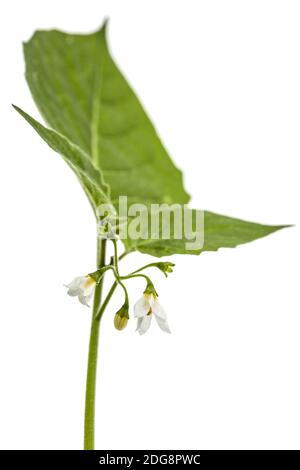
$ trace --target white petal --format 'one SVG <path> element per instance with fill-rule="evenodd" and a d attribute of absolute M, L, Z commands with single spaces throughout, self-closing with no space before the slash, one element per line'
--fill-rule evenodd
<path fill-rule="evenodd" d="M 68 288 L 68 295 L 73 296 L 78 296 L 79 301 L 84 305 L 88 305 L 88 301 L 92 298 L 93 292 L 95 288 L 96 282 L 89 276 L 81 276 L 73 279 L 73 281 L 69 284 L 65 286 Z"/>
<path fill-rule="evenodd" d="M 80 289 L 76 288 L 77 289 L 73 289 L 69 288 L 67 294 L 71 296 L 78 296 L 80 293 L 81 292 Z"/>
<path fill-rule="evenodd" d="M 70 284 L 64 286 L 68 288 L 68 295 L 72 296 L 76 296 L 79 295 L 81 289 L 80 288 L 81 283 L 83 278 L 81 277 L 75 277 Z"/>
<path fill-rule="evenodd" d="M 147 315 L 141 318 L 138 318 L 137 326 L 137 330 L 141 336 L 142 335 L 145 334 L 149 328 L 151 324 L 152 315 Z"/>
<path fill-rule="evenodd" d="M 155 315 L 163 320 L 166 320 L 167 316 L 166 313 L 163 308 L 160 304 L 156 298 L 154 298 L 151 305 L 152 311 Z"/>
<path fill-rule="evenodd" d="M 82 294 L 87 297 L 92 297 L 95 287 L 95 285 L 92 285 L 86 288 L 82 289 L 81 290 Z"/>
<path fill-rule="evenodd" d="M 161 330 L 168 333 L 171 333 L 171 331 L 170 329 L 166 318 L 164 319 L 163 319 L 159 316 L 155 315 L 156 320 Z"/>
<path fill-rule="evenodd" d="M 71 289 L 75 289 L 81 286 L 79 285 L 81 284 L 83 279 L 85 278 L 81 276 L 78 277 L 75 277 L 71 282 L 71 283 L 65 286 Z"/>
<path fill-rule="evenodd" d="M 152 307 L 155 302 L 157 298 L 157 297 L 152 294 L 149 294 L 147 295 L 149 303 L 151 307 L 152 309 Z"/>
<path fill-rule="evenodd" d="M 88 301 L 89 299 L 83 295 L 81 294 L 79 294 L 78 297 L 79 302 L 84 305 L 88 307 L 89 307 Z"/>
<path fill-rule="evenodd" d="M 144 317 L 141 317 L 137 318 L 137 326 L 136 331 L 139 331 L 140 329 L 143 318 Z"/>
<path fill-rule="evenodd" d="M 136 303 L 134 307 L 134 316 L 137 318 L 143 317 L 147 315 L 148 314 L 150 310 L 150 306 L 148 296 L 143 295 Z"/>
<path fill-rule="evenodd" d="M 92 291 L 89 295 L 85 295 L 86 300 L 88 303 L 91 299 L 92 301 L 93 296 L 93 292 Z"/>

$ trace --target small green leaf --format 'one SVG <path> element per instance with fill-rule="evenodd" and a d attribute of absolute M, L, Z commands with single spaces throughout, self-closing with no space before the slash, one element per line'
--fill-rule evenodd
<path fill-rule="evenodd" d="M 52 130 L 46 128 L 25 112 L 13 104 L 14 109 L 23 116 L 25 120 L 29 123 L 49 146 L 56 152 L 62 155 L 64 159 L 74 171 L 87 193 L 94 208 L 98 207 L 102 203 L 107 203 L 109 200 L 109 187 L 105 184 L 101 175 L 100 171 L 95 168 L 88 157 L 85 152 L 62 135 Z"/>
<path fill-rule="evenodd" d="M 198 231 L 196 236 L 194 235 L 195 227 L 190 227 L 191 230 L 186 233 L 188 226 L 184 225 L 182 209 L 178 206 L 178 213 L 182 215 L 182 220 L 180 217 L 174 217 L 174 223 L 171 227 L 170 235 L 170 239 L 163 239 L 162 230 L 162 223 L 160 219 L 158 231 L 155 235 L 157 239 L 146 236 L 150 226 L 150 221 L 152 213 L 149 210 L 148 223 L 145 230 L 141 229 L 141 238 L 135 239 L 130 237 L 124 243 L 127 250 L 137 250 L 157 257 L 168 256 L 175 254 L 191 254 L 198 255 L 205 251 L 216 251 L 221 248 L 233 248 L 241 244 L 247 243 L 266 236 L 283 228 L 289 227 L 289 225 L 263 225 L 221 215 L 206 211 L 203 214 L 203 223 L 201 230 L 203 229 L 203 238 L 199 236 L 201 247 L 197 248 L 197 242 L 191 250 L 190 243 L 197 240 Z M 179 223 L 181 224 L 183 236 L 177 240 L 174 236 Z M 192 220 L 196 220 L 196 211 L 200 215 L 200 211 L 189 209 L 192 214 Z M 129 223 L 129 227 L 132 221 L 135 223 L 134 217 Z M 130 236 L 130 228 L 128 232 Z"/>

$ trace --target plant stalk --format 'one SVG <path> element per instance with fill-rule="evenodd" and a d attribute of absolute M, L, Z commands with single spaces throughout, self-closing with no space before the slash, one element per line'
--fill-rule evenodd
<path fill-rule="evenodd" d="M 96 386 L 97 364 L 98 351 L 99 333 L 101 316 L 97 317 L 100 308 L 101 302 L 104 275 L 98 284 L 97 284 L 95 289 L 91 324 L 89 348 L 88 359 L 86 383 L 85 411 L 84 426 L 84 450 L 94 450 L 95 418 L 95 398 Z M 97 270 L 105 266 L 105 258 L 106 240 L 97 239 Z"/>

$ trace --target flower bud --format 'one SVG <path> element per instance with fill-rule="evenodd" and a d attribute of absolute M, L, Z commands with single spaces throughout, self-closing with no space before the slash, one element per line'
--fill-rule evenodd
<path fill-rule="evenodd" d="M 170 273 L 174 271 L 173 270 L 172 268 L 176 265 L 174 263 L 168 262 L 160 262 L 156 263 L 153 263 L 152 266 L 154 266 L 161 270 L 165 275 L 167 277 L 169 272 Z"/>
<path fill-rule="evenodd" d="M 124 304 L 119 311 L 115 314 L 114 321 L 114 325 L 116 329 L 120 331 L 126 328 L 128 321 L 129 317 L 128 310 L 128 305 Z"/>

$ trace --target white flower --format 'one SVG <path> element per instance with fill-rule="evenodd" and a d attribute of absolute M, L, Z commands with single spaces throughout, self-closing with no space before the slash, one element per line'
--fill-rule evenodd
<path fill-rule="evenodd" d="M 89 306 L 88 302 L 89 302 L 93 295 L 94 289 L 97 282 L 90 276 L 88 275 L 86 276 L 77 277 L 69 284 L 65 286 L 68 288 L 68 295 L 73 296 L 78 296 L 79 301 L 84 305 Z"/>
<path fill-rule="evenodd" d="M 149 329 L 151 322 L 153 314 L 160 328 L 167 333 L 171 333 L 169 326 L 167 322 L 167 316 L 165 312 L 159 303 L 155 294 L 151 293 L 144 293 L 141 299 L 138 300 L 134 307 L 134 315 L 137 319 L 137 330 L 141 336 L 143 334 Z"/>

